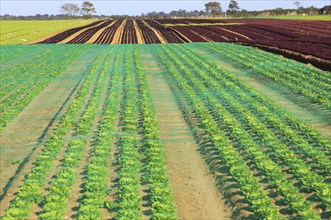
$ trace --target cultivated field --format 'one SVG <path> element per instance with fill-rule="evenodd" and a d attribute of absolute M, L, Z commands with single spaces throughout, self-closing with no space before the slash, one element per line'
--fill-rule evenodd
<path fill-rule="evenodd" d="M 0 129 L 1 147 L 0 176 L 0 219 L 223 219 L 331 219 L 331 103 L 330 40 L 324 28 L 331 24 L 323 21 L 301 21 L 264 19 L 206 20 L 177 19 L 151 20 L 125 20 L 94 21 L 38 39 L 32 45 L 1 45 L 0 62 Z M 293 59 L 312 63 L 320 68 L 298 62 Z M 290 60 L 279 54 L 290 56 Z"/>
<path fill-rule="evenodd" d="M 168 19 L 148 20 L 117 20 L 101 21 L 85 26 L 68 30 L 48 38 L 36 41 L 40 43 L 73 44 L 81 44 L 85 43 L 90 44 L 144 44 L 167 43 L 208 42 L 229 42 L 258 47 L 264 50 L 279 54 L 284 56 L 301 62 L 310 63 L 325 70 L 331 69 L 331 42 L 330 37 L 331 21 L 310 21 L 290 20 L 268 19 L 183 19 Z"/>
<path fill-rule="evenodd" d="M 0 44 L 19 44 L 30 43 L 37 39 L 41 39 L 43 37 L 48 36 L 52 34 L 56 34 L 61 31 L 72 28 L 88 24 L 94 22 L 90 20 L 74 20 L 70 21 L 62 20 L 54 20 L 48 21 L 50 20 L 34 21 L 5 21 L 1 20 L 0 23 L 1 28 L 0 37 Z"/>

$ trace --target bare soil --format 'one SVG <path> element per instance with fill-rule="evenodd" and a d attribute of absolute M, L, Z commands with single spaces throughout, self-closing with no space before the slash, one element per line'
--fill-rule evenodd
<path fill-rule="evenodd" d="M 161 135 L 161 139 L 164 144 L 166 152 L 168 170 L 171 181 L 171 185 L 174 195 L 179 219 L 230 219 L 230 213 L 229 208 L 225 205 L 220 193 L 215 186 L 216 184 L 206 165 L 198 151 L 198 147 L 190 130 L 183 117 L 184 117 L 168 84 L 162 73 L 163 67 L 156 61 L 152 59 L 153 55 L 149 54 L 145 51 L 141 50 L 144 66 L 147 73 L 147 81 L 150 88 L 153 101 L 157 114 Z"/>
<path fill-rule="evenodd" d="M 142 34 L 142 33 L 140 29 L 137 24 L 136 20 L 133 20 L 134 28 L 136 32 L 137 38 L 137 43 L 140 44 L 145 44 Z"/>
<path fill-rule="evenodd" d="M 114 35 L 113 42 L 112 40 L 111 44 L 119 44 L 121 43 L 122 33 L 123 35 L 123 30 L 126 24 L 127 20 L 123 20 L 123 21 L 117 30 Z"/>

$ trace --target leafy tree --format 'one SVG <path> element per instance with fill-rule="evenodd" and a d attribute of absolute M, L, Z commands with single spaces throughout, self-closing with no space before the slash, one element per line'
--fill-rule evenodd
<path fill-rule="evenodd" d="M 297 8 L 298 10 L 300 8 L 301 4 L 301 3 L 297 1 L 293 3 Z"/>
<path fill-rule="evenodd" d="M 90 2 L 88 1 L 84 1 L 82 4 L 81 9 L 83 16 L 85 19 L 89 19 L 92 18 L 92 13 L 96 13 L 96 11 L 94 5 Z"/>
<path fill-rule="evenodd" d="M 77 5 L 79 4 L 71 3 L 66 3 L 60 7 L 60 11 L 65 14 L 66 14 L 66 18 L 68 19 L 72 19 L 76 18 L 80 10 L 79 6 Z"/>
<path fill-rule="evenodd" d="M 279 7 L 280 8 L 276 8 L 272 10 L 271 15 L 279 16 L 280 15 L 284 15 L 285 14 L 285 10 L 284 9 Z"/>
<path fill-rule="evenodd" d="M 329 14 L 330 16 L 331 12 L 331 5 L 327 5 L 329 6 L 325 6 L 319 10 L 319 14 Z"/>
<path fill-rule="evenodd" d="M 228 7 L 228 11 L 226 11 L 230 14 L 234 14 L 240 9 L 238 5 L 238 2 L 235 0 L 231 0 Z"/>
<path fill-rule="evenodd" d="M 209 13 L 213 14 L 214 15 L 220 14 L 222 11 L 221 5 L 220 3 L 215 1 L 216 2 L 209 2 L 205 4 L 206 12 Z"/>

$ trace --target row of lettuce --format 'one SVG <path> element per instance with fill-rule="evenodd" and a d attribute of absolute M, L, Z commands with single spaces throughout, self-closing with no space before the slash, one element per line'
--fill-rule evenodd
<path fill-rule="evenodd" d="M 129 46 L 116 46 L 114 47 L 102 47 L 97 58 L 87 72 L 72 102 L 64 114 L 59 119 L 58 127 L 44 147 L 31 170 L 25 177 L 23 184 L 5 212 L 1 219 L 29 219 L 34 215 L 33 207 L 37 205 L 43 210 L 37 214 L 39 219 L 62 219 L 70 213 L 70 204 L 73 198 L 79 199 L 79 206 L 77 212 L 77 219 L 102 219 L 111 216 L 122 219 L 141 219 L 143 215 L 142 207 L 150 211 L 150 217 L 156 219 L 176 219 L 176 209 L 169 182 L 163 145 L 160 140 L 160 135 L 155 113 L 137 47 Z M 84 178 L 82 189 L 78 196 L 74 190 L 78 183 L 78 178 Z M 146 188 L 147 200 L 143 198 L 142 191 Z M 112 164 L 116 164 L 116 170 L 111 171 Z M 115 180 L 118 184 L 111 184 L 109 180 Z M 54 177 L 48 176 L 55 171 Z M 86 156 L 91 159 L 86 162 Z"/>
<path fill-rule="evenodd" d="M 320 219 L 331 207 L 331 195 L 330 184 L 326 181 L 331 172 L 330 152 L 331 146 L 329 139 L 319 134 L 310 127 L 286 113 L 269 100 L 241 81 L 232 74 L 192 49 L 190 45 L 183 46 L 175 45 L 162 45 L 158 50 L 163 63 L 169 71 L 169 84 L 176 84 L 191 106 L 197 117 L 213 144 L 214 150 L 218 152 L 223 164 L 229 168 L 230 172 L 253 209 L 257 218 L 270 218 L 275 219 L 284 217 L 279 211 L 275 200 L 269 197 L 269 190 L 260 190 L 271 186 L 276 189 L 277 195 L 282 196 L 286 202 L 287 206 L 297 217 L 305 219 Z M 215 164 L 218 158 L 210 158 L 208 163 Z M 254 175 L 254 166 L 263 175 Z M 316 212 L 315 207 L 321 207 L 322 214 Z M 247 161 L 251 161 L 254 165 L 247 166 Z M 314 194 L 314 199 L 308 198 L 310 194 Z M 263 183 L 264 177 L 268 180 L 267 184 Z M 227 49 L 236 50 L 227 45 Z M 208 45 L 209 49 L 214 45 Z"/>
<path fill-rule="evenodd" d="M 0 131 L 17 116 L 21 111 L 63 71 L 80 55 L 88 49 L 87 46 L 76 48 L 60 46 L 56 47 L 52 46 L 47 47 L 35 45 L 31 46 L 25 47 L 20 46 L 18 51 L 8 46 L 1 48 L 3 56 L 1 56 L 1 76 L 0 87 L 1 85 L 0 98 L 1 102 L 0 107 L 1 116 L 0 121 Z"/>
<path fill-rule="evenodd" d="M 92 65 L 88 67 L 76 94 L 70 105 L 60 118 L 57 128 L 43 148 L 15 197 L 6 210 L 2 219 L 30 219 L 34 205 L 38 205 L 42 210 L 37 216 L 42 219 L 62 219 L 70 213 L 70 203 L 74 197 L 80 202 L 76 212 L 78 219 L 100 219 L 108 217 L 123 219 L 141 219 L 147 216 L 153 219 L 177 219 L 176 207 L 170 186 L 165 155 L 155 112 L 139 49 L 148 46 L 117 45 L 115 46 L 100 46 L 99 54 Z M 227 71 L 198 52 L 195 48 L 204 48 L 215 52 L 228 51 L 225 56 L 240 64 L 276 81 L 290 89 L 299 93 L 327 108 L 329 104 L 323 91 L 329 89 L 328 72 L 322 71 L 292 62 L 273 62 L 263 53 L 258 55 L 253 51 L 242 54 L 243 47 L 236 45 L 220 44 L 188 45 L 153 45 L 161 64 L 167 69 L 165 77 L 175 92 L 183 96 L 188 108 L 196 117 L 196 122 L 212 145 L 212 153 L 204 155 L 208 164 L 212 167 L 219 163 L 228 168 L 230 175 L 247 201 L 254 216 L 260 219 L 281 219 L 289 216 L 302 219 L 319 219 L 325 217 L 331 208 L 331 188 L 327 178 L 331 173 L 331 142 L 308 125 L 288 114 L 277 105 Z M 57 53 L 69 54 L 66 61 L 53 57 L 45 45 L 38 45 L 42 50 L 32 58 L 17 64 L 7 70 L 9 74 L 21 76 L 17 81 L 6 76 L 5 86 L 23 85 L 37 79 L 38 74 L 33 74 L 53 59 L 59 59 L 57 63 L 64 63 L 62 68 L 89 47 L 85 45 L 71 45 L 76 49 L 71 54 L 65 49 Z M 74 189 L 84 176 L 82 190 L 76 195 Z M 281 205 L 271 195 L 273 191 L 286 202 Z M 59 75 L 61 64 L 48 64 Z M 300 91 L 296 90 L 297 78 L 305 82 Z M 292 213 L 287 215 L 279 211 L 283 205 Z M 9 51 L 9 55 L 15 61 L 19 57 Z M 270 72 L 269 66 L 275 69 L 271 77 L 266 74 Z M 303 92 L 308 90 L 317 95 L 310 96 Z M 55 170 L 55 178 L 50 177 L 51 170 Z M 15 71 L 23 70 L 25 64 L 24 76 Z M 23 49 L 23 53 L 30 54 L 29 49 Z"/>
<path fill-rule="evenodd" d="M 330 95 L 331 91 L 331 73 L 327 71 L 323 71 L 291 60 L 285 59 L 280 56 L 261 51 L 251 47 L 244 47 L 240 45 L 224 44 L 212 44 L 208 43 L 206 44 L 197 44 L 200 46 L 206 48 L 212 52 L 231 61 L 236 65 L 245 68 L 247 72 L 261 79 L 267 79 L 276 83 L 281 86 L 285 87 L 292 96 L 302 96 L 306 98 L 307 102 L 318 104 L 321 108 L 330 109 L 331 105 L 331 99 Z"/>

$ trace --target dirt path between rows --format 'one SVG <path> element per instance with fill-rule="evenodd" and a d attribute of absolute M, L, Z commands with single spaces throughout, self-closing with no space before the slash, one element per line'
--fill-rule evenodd
<path fill-rule="evenodd" d="M 21 184 L 25 174 L 29 172 L 34 161 L 42 149 L 43 145 L 48 137 L 53 131 L 59 117 L 67 107 L 78 88 L 85 73 L 86 65 L 94 61 L 97 54 L 97 49 L 90 49 L 83 54 L 74 61 L 67 70 L 64 71 L 37 96 L 31 102 L 10 124 L 1 131 L 0 137 L 1 141 L 0 160 L 0 181 L 1 185 L 0 206 L 0 213 L 2 213 L 8 206 L 13 195 Z"/>
<path fill-rule="evenodd" d="M 115 33 L 112 41 L 111 44 L 119 44 L 121 43 L 124 27 L 126 26 L 127 20 L 123 20 L 123 21 Z"/>
<path fill-rule="evenodd" d="M 137 43 L 140 44 L 145 44 L 141 29 L 138 27 L 136 20 L 133 20 L 134 28 L 136 32 L 137 38 Z"/>
<path fill-rule="evenodd" d="M 237 76 L 238 78 L 254 88 L 254 89 L 262 94 L 280 106 L 284 110 L 286 111 L 294 117 L 305 122 L 310 125 L 316 130 L 326 137 L 331 138 L 331 125 L 322 117 L 324 116 L 319 117 L 315 115 L 310 112 L 287 98 L 280 92 L 274 90 L 255 78 L 251 75 L 230 64 L 221 58 L 211 54 L 206 50 L 200 48 L 196 50 L 215 62 L 223 68 L 229 71 Z"/>
<path fill-rule="evenodd" d="M 158 121 L 160 127 L 161 139 L 165 146 L 166 151 L 167 163 L 169 173 L 171 181 L 170 185 L 174 194 L 179 219 L 230 219 L 230 215 L 229 211 L 221 198 L 220 192 L 216 188 L 214 180 L 201 156 L 198 151 L 198 147 L 190 130 L 184 119 L 175 97 L 168 84 L 164 76 L 163 67 L 158 63 L 156 55 L 149 51 L 142 49 L 140 51 L 147 76 L 147 80 L 151 93 L 154 105 L 156 109 Z"/>

